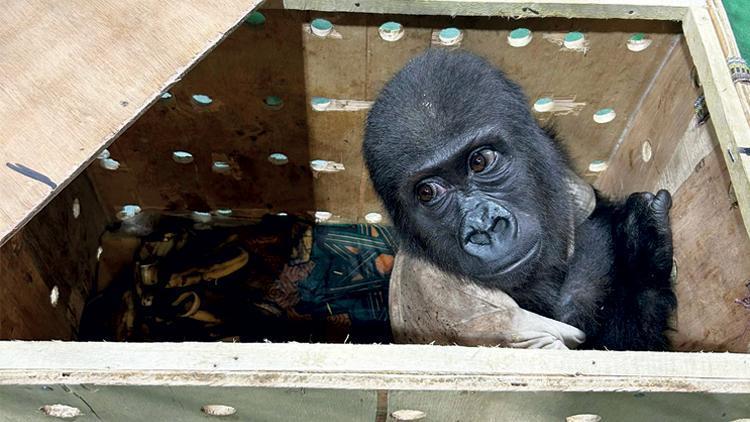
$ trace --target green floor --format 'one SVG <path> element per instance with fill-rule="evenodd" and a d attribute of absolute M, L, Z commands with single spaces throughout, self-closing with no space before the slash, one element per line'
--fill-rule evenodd
<path fill-rule="evenodd" d="M 724 5 L 730 20 L 733 31 L 741 52 L 742 56 L 746 58 L 750 57 L 750 1 L 746 0 L 723 0 Z"/>

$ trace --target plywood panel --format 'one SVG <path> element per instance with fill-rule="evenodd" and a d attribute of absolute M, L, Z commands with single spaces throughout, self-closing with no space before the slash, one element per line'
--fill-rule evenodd
<path fill-rule="evenodd" d="M 0 38 L 0 78 L 3 82 L 0 110 L 0 202 L 0 244 L 4 241 L 79 173 L 83 164 L 91 159 L 153 101 L 162 89 L 176 80 L 259 2 L 246 0 L 187 2 L 177 0 L 135 3 L 106 0 L 79 0 L 64 2 L 29 1 L 6 3 L 0 20 L 3 34 Z"/>
<path fill-rule="evenodd" d="M 609 161 L 609 167 L 597 180 L 596 187 L 612 195 L 625 196 L 632 192 L 640 190 L 653 190 L 662 173 L 666 173 L 670 160 L 687 130 L 696 125 L 693 103 L 700 93 L 691 76 L 692 62 L 685 41 L 681 40 L 670 53 L 667 60 L 654 81 L 653 86 L 625 129 L 621 142 Z M 648 143 L 651 153 L 644 158 L 643 151 L 644 143 Z"/>
<path fill-rule="evenodd" d="M 0 250 L 0 339 L 71 339 L 75 337 L 79 320 L 96 274 L 96 260 L 100 234 L 106 226 L 106 219 L 88 178 L 79 177 Z M 51 292 L 55 287 L 59 293 L 55 307 L 51 303 Z M 73 208 L 77 200 L 80 214 L 76 217 Z"/>
<path fill-rule="evenodd" d="M 159 101 L 110 148 L 112 157 L 120 161 L 123 167 L 116 171 L 107 171 L 94 164 L 90 170 L 108 207 L 113 211 L 125 204 L 135 203 L 146 209 L 160 209 L 174 212 L 207 211 L 231 207 L 236 215 L 255 215 L 267 212 L 305 212 L 314 209 L 307 122 L 305 118 L 308 106 L 305 96 L 304 59 L 301 24 L 306 18 L 300 12 L 268 12 L 263 26 L 243 25 L 171 90 L 172 98 Z M 189 151 L 195 159 L 191 164 L 178 164 L 171 159 L 175 150 Z M 233 168 L 228 175 L 212 172 L 213 160 L 229 161 Z M 267 96 L 278 96 L 284 101 L 280 110 L 269 109 L 263 102 Z M 284 153 L 290 162 L 278 167 L 267 160 L 271 153 Z M 191 97 L 196 94 L 205 94 L 213 100 L 208 106 L 197 105 Z"/>
<path fill-rule="evenodd" d="M 678 308 L 674 341 L 676 350 L 705 350 L 750 352 L 750 308 L 741 301 L 749 301 L 750 262 L 746 259 L 750 254 L 750 242 L 746 235 L 741 215 L 731 189 L 731 182 L 723 161 L 721 148 L 715 147 L 712 153 L 697 163 L 692 174 L 675 193 L 672 215 L 676 262 L 678 270 L 676 289 L 678 300 Z"/>

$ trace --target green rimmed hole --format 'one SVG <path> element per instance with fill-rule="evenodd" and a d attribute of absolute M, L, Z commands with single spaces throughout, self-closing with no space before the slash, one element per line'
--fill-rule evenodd
<path fill-rule="evenodd" d="M 261 12 L 255 11 L 256 12 L 252 12 L 245 20 L 245 24 L 246 23 L 251 26 L 261 26 L 265 24 L 266 20 L 266 18 Z"/>

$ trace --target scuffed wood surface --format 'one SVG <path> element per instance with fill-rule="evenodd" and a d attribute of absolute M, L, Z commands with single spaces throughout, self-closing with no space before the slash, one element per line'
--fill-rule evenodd
<path fill-rule="evenodd" d="M 38 1 L 6 2 L 0 20 L 0 78 L 3 82 L 0 100 L 0 244 L 5 241 L 68 184 L 96 155 L 150 105 L 164 89 L 176 81 L 260 2 L 256 0 L 243 0 L 187 2 L 175 0 L 133 3 L 110 0 Z"/>

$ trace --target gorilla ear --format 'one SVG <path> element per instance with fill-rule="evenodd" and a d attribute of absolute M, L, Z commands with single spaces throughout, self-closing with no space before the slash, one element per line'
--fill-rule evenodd
<path fill-rule="evenodd" d="M 593 187 L 572 171 L 568 169 L 567 180 L 568 190 L 572 197 L 574 211 L 573 220 L 574 228 L 583 223 L 592 213 L 596 205 L 596 196 Z"/>

